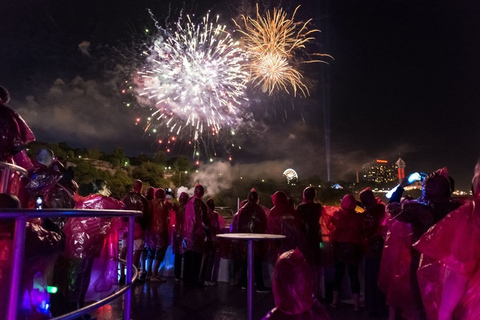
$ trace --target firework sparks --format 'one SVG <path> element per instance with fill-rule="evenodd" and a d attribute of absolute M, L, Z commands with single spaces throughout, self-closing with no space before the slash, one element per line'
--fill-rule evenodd
<path fill-rule="evenodd" d="M 234 22 L 242 35 L 245 43 L 245 49 L 248 53 L 250 62 L 246 67 L 250 75 L 250 81 L 256 86 L 260 86 L 262 91 L 266 92 L 270 95 L 274 92 L 280 90 L 284 90 L 288 93 L 292 90 L 295 97 L 299 90 L 303 96 L 308 96 L 309 92 L 307 87 L 303 81 L 303 74 L 294 68 L 293 61 L 296 53 L 305 48 L 306 43 L 314 40 L 313 33 L 320 32 L 318 29 L 308 30 L 308 25 L 311 19 L 304 23 L 298 23 L 294 22 L 295 15 L 299 7 L 296 8 L 291 18 L 288 18 L 287 13 L 281 9 L 274 9 L 272 15 L 270 11 L 267 11 L 265 17 L 260 16 L 258 4 L 256 18 L 247 17 L 242 15 L 244 27 L 242 28 L 234 19 Z M 324 60 L 308 60 L 301 63 L 321 62 L 326 63 Z M 313 55 L 331 57 L 330 55 L 317 53 Z"/>
<path fill-rule="evenodd" d="M 153 130 L 167 127 L 171 141 L 177 135 L 194 141 L 196 145 L 207 137 L 218 136 L 223 127 L 235 128 L 241 120 L 239 109 L 246 100 L 245 91 L 245 84 L 248 74 L 242 67 L 245 62 L 245 55 L 238 42 L 234 41 L 223 25 L 218 24 L 218 16 L 213 23 L 208 14 L 200 24 L 195 24 L 187 14 L 186 19 L 181 16 L 172 28 L 165 29 L 158 27 L 158 33 L 152 45 L 144 54 L 147 58 L 144 68 L 138 72 L 138 84 L 141 103 L 155 106 L 145 130 Z"/>

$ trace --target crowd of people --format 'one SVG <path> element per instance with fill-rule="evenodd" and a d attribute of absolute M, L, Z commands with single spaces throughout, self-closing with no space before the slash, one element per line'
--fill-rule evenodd
<path fill-rule="evenodd" d="M 204 199 L 206 190 L 200 183 L 196 184 L 191 195 L 184 191 L 176 196 L 170 188 L 156 188 L 150 185 L 144 193 L 142 180 L 132 181 L 132 189 L 119 199 L 112 197 L 105 181 L 100 179 L 78 186 L 74 179 L 74 168 L 64 168 L 50 149 L 42 149 L 33 160 L 26 155 L 25 147 L 35 136 L 20 116 L 7 106 L 9 95 L 7 90 L 0 86 L 0 162 L 18 165 L 28 170 L 26 176 L 8 171 L 8 184 L 0 194 L 0 208 L 55 208 L 136 210 L 142 213 L 135 218 L 134 230 L 129 230 L 126 219 L 110 217 L 76 217 L 53 219 L 30 219 L 27 224 L 24 266 L 20 292 L 23 299 L 19 308 L 19 319 L 46 319 L 76 310 L 117 290 L 119 283 L 126 282 L 124 268 L 118 261 L 126 256 L 129 232 L 133 232 L 133 263 L 140 271 L 139 282 L 166 282 L 161 268 L 170 245 L 174 258 L 174 278 L 186 287 L 211 286 L 217 282 L 220 257 L 231 260 L 230 279 L 233 284 L 245 289 L 247 282 L 247 242 L 221 239 L 217 235 L 223 232 L 285 235 L 284 239 L 256 242 L 254 246 L 254 279 L 256 292 L 274 292 L 275 307 L 263 319 L 330 319 L 323 304 L 326 282 L 332 282 L 331 308 L 343 307 L 344 275 L 348 272 L 353 308 L 357 312 L 363 310 L 360 297 L 362 290 L 359 269 L 364 262 L 365 305 L 371 318 L 419 320 L 480 319 L 480 249 L 480 161 L 476 167 L 472 183 L 473 199 L 453 199 L 454 181 L 444 167 L 427 176 L 418 175 L 422 188 L 422 195 L 417 200 L 404 195 L 405 188 L 413 179 L 403 179 L 388 203 L 384 203 L 367 187 L 356 196 L 348 193 L 341 200 L 340 207 L 328 210 L 316 201 L 315 187 L 309 186 L 304 189 L 302 203 L 295 206 L 284 191 L 279 190 L 272 195 L 272 209 L 261 205 L 258 193 L 253 187 L 234 215 L 230 226 L 226 226 L 224 218 L 217 212 L 214 198 Z M 11 263 L 14 223 L 13 219 L 0 219 L 0 287 L 9 289 L 13 267 Z M 8 307 L 8 290 L 2 290 L 0 294 L 0 318 Z M 275 266 L 270 276 L 272 288 L 266 286 L 265 265 Z M 47 285 L 58 287 L 58 293 L 50 298 L 46 289 Z M 327 279 L 324 272 L 327 267 L 334 270 L 332 279 Z"/>

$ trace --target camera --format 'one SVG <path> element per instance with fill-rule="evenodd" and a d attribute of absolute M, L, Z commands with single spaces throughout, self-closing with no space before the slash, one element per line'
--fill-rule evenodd
<path fill-rule="evenodd" d="M 44 200 L 43 201 L 43 196 L 39 195 L 38 194 L 35 198 L 35 208 L 37 209 L 41 209 L 43 208 L 43 204 Z"/>

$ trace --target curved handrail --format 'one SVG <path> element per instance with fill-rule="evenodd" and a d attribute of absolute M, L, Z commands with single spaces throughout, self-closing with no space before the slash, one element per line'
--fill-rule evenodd
<path fill-rule="evenodd" d="M 1 170 L 0 179 L 0 193 L 3 193 L 7 192 L 7 186 L 9 185 L 9 181 L 11 177 L 11 172 L 17 172 L 22 176 L 27 176 L 28 172 L 25 168 L 19 166 L 14 164 L 4 162 L 0 162 L 0 172 Z"/>
<path fill-rule="evenodd" d="M 7 168 L 11 170 L 13 170 L 23 175 L 27 175 L 28 171 L 24 168 L 14 164 L 4 162 L 0 162 L 0 168 Z"/>
<path fill-rule="evenodd" d="M 80 316 L 96 309 L 118 298 L 123 295 L 126 291 L 130 289 L 138 276 L 138 269 L 133 265 L 134 276 L 129 284 L 126 284 L 120 289 L 114 293 L 108 296 L 103 299 L 79 309 L 64 315 L 56 317 L 50 320 L 65 320 L 74 319 Z M 122 259 L 118 259 L 119 262 L 126 265 L 126 261 Z"/>
<path fill-rule="evenodd" d="M 13 249 L 13 264 L 15 267 L 12 272 L 10 287 L 9 304 L 7 316 L 7 320 L 16 320 L 20 292 L 19 291 L 21 274 L 23 267 L 26 227 L 27 219 L 40 217 L 43 218 L 64 216 L 69 217 L 129 217 L 128 229 L 134 231 L 135 217 L 143 214 L 141 211 L 125 210 L 97 210 L 75 209 L 44 209 L 40 210 L 32 209 L 0 209 L 0 219 L 15 219 L 15 225 Z M 101 306 L 119 297 L 120 295 L 125 294 L 124 320 L 130 320 L 131 294 L 133 259 L 133 232 L 128 232 L 127 255 L 126 286 L 114 294 L 94 304 L 62 316 L 58 319 L 73 319 L 74 316 L 85 313 L 93 309 L 92 305 Z"/>

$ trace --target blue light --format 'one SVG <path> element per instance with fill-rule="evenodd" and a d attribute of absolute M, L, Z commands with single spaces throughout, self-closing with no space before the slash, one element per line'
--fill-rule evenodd
<path fill-rule="evenodd" d="M 386 194 L 386 198 L 389 199 L 390 199 L 394 192 L 398 189 L 399 185 L 398 185 L 392 189 Z"/>

